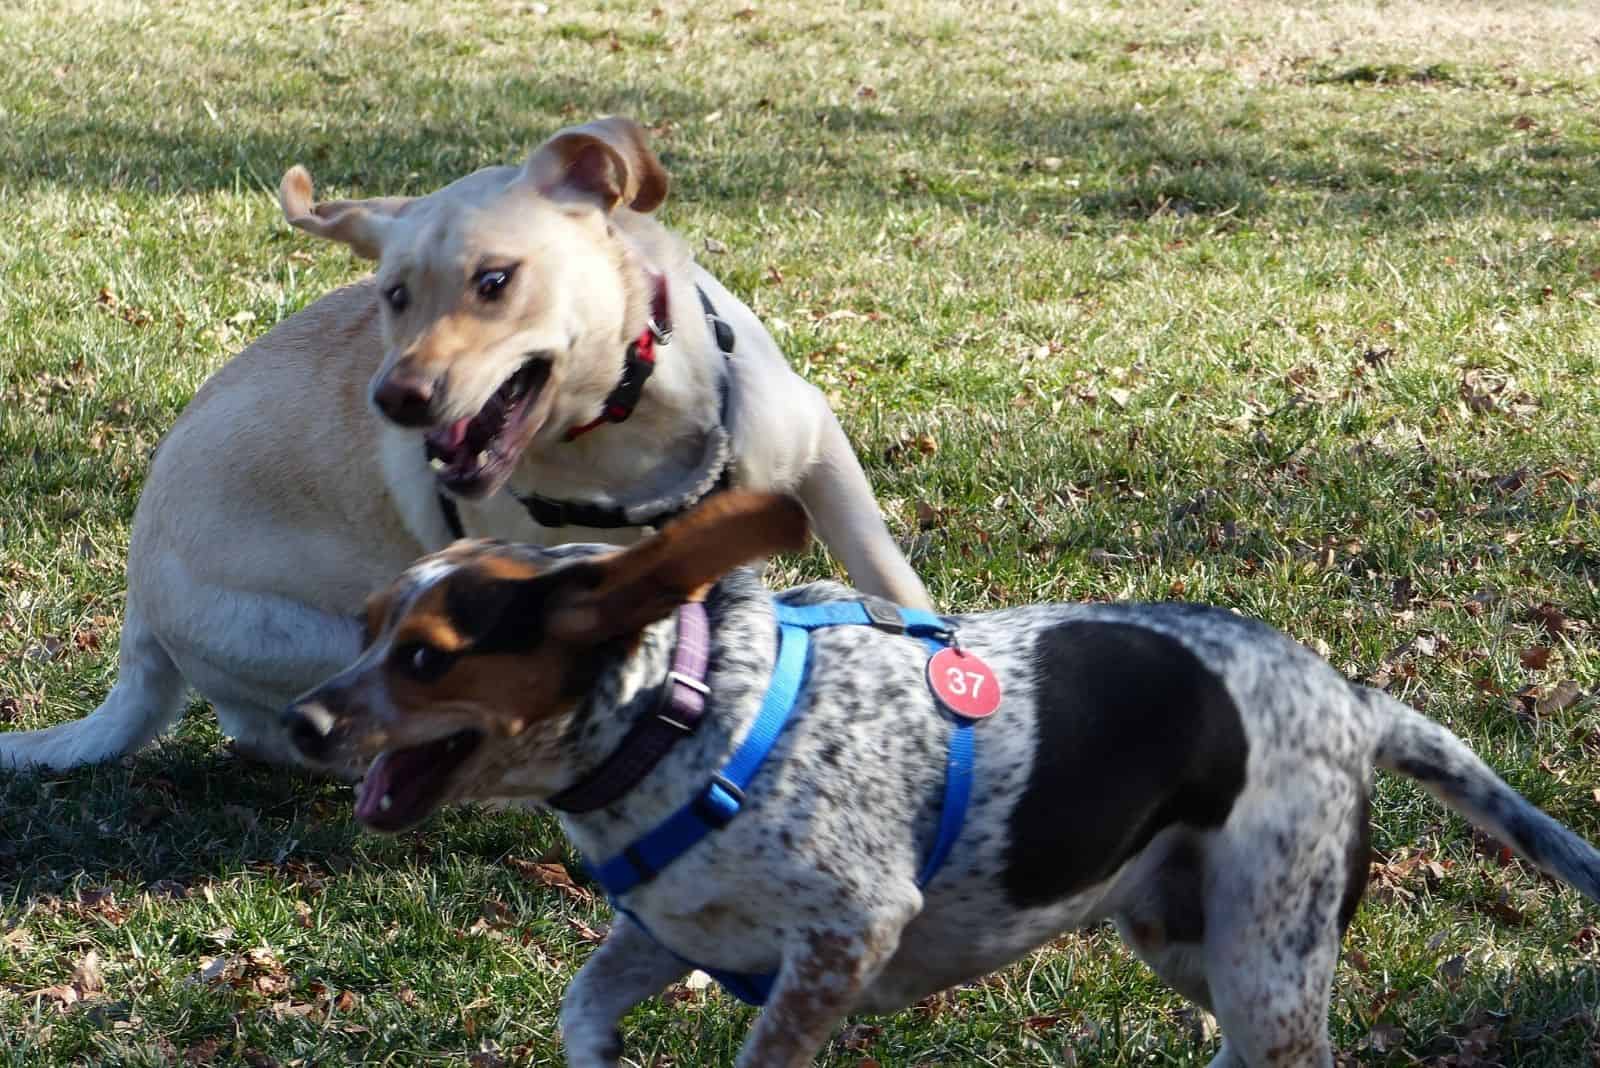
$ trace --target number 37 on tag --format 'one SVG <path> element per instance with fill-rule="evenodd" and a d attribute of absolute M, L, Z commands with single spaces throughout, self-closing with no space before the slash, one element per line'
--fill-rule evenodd
<path fill-rule="evenodd" d="M 942 703 L 957 715 L 971 719 L 981 719 L 992 715 L 999 707 L 1001 696 L 1000 684 L 989 666 L 977 655 L 947 647 L 931 657 L 927 665 L 927 678 L 930 687 Z"/>

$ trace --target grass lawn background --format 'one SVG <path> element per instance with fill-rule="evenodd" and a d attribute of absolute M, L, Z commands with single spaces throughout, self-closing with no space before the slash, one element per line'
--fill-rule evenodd
<path fill-rule="evenodd" d="M 556 127 L 617 111 L 647 123 L 675 184 L 663 216 L 771 325 L 796 367 L 830 393 L 891 519 L 939 602 L 964 611 L 1045 598 L 1210 600 L 1262 617 L 1452 726 L 1523 792 L 1592 839 L 1600 839 L 1600 593 L 1600 366 L 1600 10 L 1590 3 L 1051 3 L 793 2 L 90 3 L 14 0 L 0 8 L 0 660 L 0 721 L 17 730 L 86 714 L 112 683 L 129 522 L 152 448 L 205 376 L 270 325 L 363 271 L 363 264 L 287 228 L 270 193 L 287 165 L 304 162 L 328 195 L 424 193 L 480 165 L 517 160 Z M 0 1064 L 558 1064 L 557 1000 L 608 917 L 583 888 L 549 885 L 563 843 L 546 818 L 457 810 L 397 839 L 357 831 L 347 789 L 234 760 L 204 713 L 123 765 L 0 782 Z M 1591 1065 L 1600 1054 L 1600 913 L 1482 842 L 1407 783 L 1384 779 L 1376 796 L 1376 877 L 1336 980 L 1331 1026 L 1342 1057 L 1371 1065 Z M 1204 1064 L 1216 1047 L 1208 1027 L 1102 931 L 1070 936 L 1005 973 L 895 1016 L 853 1023 L 823 1058 L 830 1065 Z M 661 1067 L 731 1061 L 751 1014 L 716 992 L 681 988 L 629 1019 L 630 1055 Z M 832 570 L 816 551 L 777 569 L 786 582 Z"/>

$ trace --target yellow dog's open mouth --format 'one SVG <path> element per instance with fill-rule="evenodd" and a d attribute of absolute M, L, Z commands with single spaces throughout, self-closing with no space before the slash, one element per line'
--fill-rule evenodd
<path fill-rule="evenodd" d="M 478 496 L 499 487 L 537 428 L 536 414 L 549 408 L 539 403 L 551 373 L 552 363 L 546 356 L 529 359 L 498 388 L 477 414 L 426 433 L 426 454 L 440 483 L 451 492 L 466 497 Z"/>
<path fill-rule="evenodd" d="M 425 819 L 444 798 L 457 771 L 479 748 L 484 738 L 481 731 L 466 729 L 426 744 L 384 751 L 374 761 L 359 789 L 355 812 L 357 819 L 373 829 L 390 832 L 402 830 Z"/>

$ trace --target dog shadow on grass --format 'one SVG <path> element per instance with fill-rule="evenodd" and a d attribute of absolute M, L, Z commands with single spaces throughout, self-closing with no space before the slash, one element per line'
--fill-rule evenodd
<path fill-rule="evenodd" d="M 22 904 L 37 898 L 68 895 L 105 884 L 121 884 L 127 892 L 172 893 L 202 882 L 246 874 L 294 878 L 311 870 L 321 877 L 361 868 L 425 865 L 443 855 L 492 863 L 510 854 L 537 853 L 560 840 L 553 821 L 535 813 L 464 808 L 444 811 L 416 831 L 389 837 L 365 831 L 353 820 L 353 787 L 297 770 L 270 766 L 237 756 L 197 709 L 178 733 L 123 761 L 71 771 L 0 775 L 0 899 Z"/>

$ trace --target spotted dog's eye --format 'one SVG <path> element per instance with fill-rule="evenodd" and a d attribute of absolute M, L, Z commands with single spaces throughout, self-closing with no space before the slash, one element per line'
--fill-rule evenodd
<path fill-rule="evenodd" d="M 437 680 L 452 666 L 456 658 L 454 654 L 423 643 L 410 643 L 396 650 L 395 658 L 400 668 L 413 679 L 420 682 L 429 682 Z"/>
<path fill-rule="evenodd" d="M 399 284 L 391 287 L 383 291 L 383 298 L 394 313 L 401 313 L 406 309 L 409 303 L 409 294 L 404 284 Z"/>
<path fill-rule="evenodd" d="M 498 300 L 509 283 L 515 271 L 514 267 L 487 269 L 478 272 L 473 278 L 473 283 L 479 297 L 486 302 L 493 302 Z"/>

